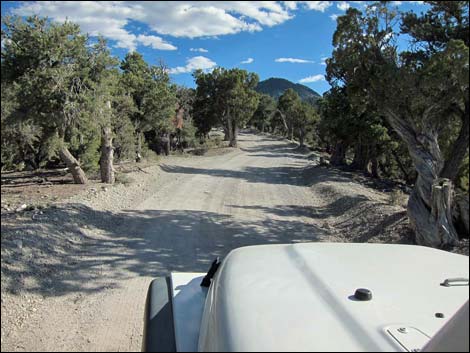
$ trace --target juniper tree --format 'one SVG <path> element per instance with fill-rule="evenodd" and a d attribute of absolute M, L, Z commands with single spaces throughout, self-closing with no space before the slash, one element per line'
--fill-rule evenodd
<path fill-rule="evenodd" d="M 251 122 L 257 128 L 262 132 L 264 132 L 266 128 L 270 126 L 273 116 L 277 108 L 277 104 L 275 100 L 270 96 L 266 94 L 261 94 L 259 100 L 258 106 L 252 117 Z"/>
<path fill-rule="evenodd" d="M 174 115 L 176 104 L 176 87 L 171 85 L 167 70 L 161 66 L 149 66 L 144 60 L 141 54 L 134 52 L 127 54 L 121 65 L 123 72 L 121 81 L 123 86 L 134 100 L 135 108 L 131 118 L 134 125 L 137 137 L 137 146 L 136 155 L 141 157 L 144 133 L 151 131 L 154 135 L 169 134 L 172 128 L 171 123 L 171 119 Z"/>
<path fill-rule="evenodd" d="M 298 94 L 291 88 L 289 88 L 279 97 L 278 108 L 284 119 L 287 126 L 287 135 L 289 139 L 294 140 L 294 107 L 298 104 L 300 104 L 300 98 Z"/>
<path fill-rule="evenodd" d="M 211 128 L 219 124 L 223 125 L 228 135 L 229 142 L 229 146 L 233 147 L 237 147 L 237 141 L 238 129 L 246 124 L 252 116 L 258 105 L 259 97 L 255 90 L 258 80 L 258 76 L 245 70 L 237 69 L 233 69 L 215 68 L 211 73 L 205 73 L 201 70 L 196 70 L 193 75 L 197 85 L 194 109 L 195 119 L 195 124 L 202 134 L 207 134 Z"/>
<path fill-rule="evenodd" d="M 80 125 L 89 124 L 88 115 L 84 113 L 83 108 L 86 102 L 87 88 L 84 82 L 87 74 L 86 68 L 87 56 L 87 37 L 81 34 L 78 26 L 68 22 L 61 24 L 51 23 L 46 19 L 35 17 L 29 17 L 24 21 L 17 17 L 7 17 L 3 19 L 3 34 L 4 46 L 2 50 L 2 82 L 17 85 L 16 97 L 18 104 L 11 113 L 12 121 L 32 122 L 48 132 L 48 136 L 57 142 L 50 145 L 55 146 L 60 157 L 68 166 L 76 183 L 87 183 L 87 178 L 76 158 L 71 154 L 67 146 L 72 137 L 73 129 Z"/>
<path fill-rule="evenodd" d="M 401 29 L 419 45 L 413 50 L 399 53 L 395 44 L 394 22 L 398 19 L 397 14 L 387 8 L 386 4 L 376 4 L 364 14 L 356 9 L 349 9 L 345 16 L 340 17 L 333 41 L 334 49 L 332 58 L 327 61 L 327 78 L 334 84 L 343 85 L 354 99 L 356 107 L 366 107 L 372 102 L 406 145 L 418 175 L 415 186 L 408 204 L 408 214 L 419 244 L 443 247 L 457 243 L 458 238 L 452 218 L 452 191 L 458 172 L 468 150 L 469 97 L 468 92 L 468 2 L 431 2 L 431 9 L 419 17 L 415 15 L 404 15 Z M 456 135 L 452 136 L 448 147 L 452 153 L 445 155 L 439 142 L 447 127 L 454 124 L 458 126 Z"/>
<path fill-rule="evenodd" d="M 319 116 L 316 110 L 310 103 L 301 101 L 294 106 L 294 120 L 293 125 L 295 133 L 299 140 L 300 147 L 303 147 L 308 133 L 312 132 L 315 126 L 319 120 Z"/>

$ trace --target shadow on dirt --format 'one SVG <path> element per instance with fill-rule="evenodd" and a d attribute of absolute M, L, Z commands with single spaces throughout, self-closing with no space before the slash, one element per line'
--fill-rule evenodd
<path fill-rule="evenodd" d="M 257 157 L 277 158 L 287 158 L 305 160 L 311 160 L 313 159 L 309 155 L 305 155 L 292 153 L 286 153 L 262 153 L 252 154 L 252 156 Z"/>
<path fill-rule="evenodd" d="M 352 175 L 348 175 L 339 169 L 329 168 L 318 166 L 316 161 L 317 157 L 315 153 L 311 152 L 306 153 L 303 149 L 299 149 L 296 144 L 285 145 L 285 141 L 281 143 L 271 140 L 275 143 L 243 148 L 239 149 L 246 152 L 245 157 L 257 159 L 250 165 L 257 165 L 259 159 L 264 157 L 271 158 L 278 158 L 286 157 L 285 163 L 277 167 L 247 166 L 240 170 L 234 169 L 225 169 L 203 168 L 175 165 L 161 164 L 160 167 L 165 173 L 200 175 L 204 175 L 219 178 L 231 178 L 242 179 L 250 183 L 279 184 L 298 186 L 310 186 L 317 182 L 327 181 L 342 182 L 348 182 L 352 180 Z"/>
<path fill-rule="evenodd" d="M 241 170 L 221 169 L 210 169 L 171 165 L 161 165 L 160 168 L 165 172 L 179 174 L 205 175 L 217 178 L 232 178 L 243 179 L 250 183 L 279 184 L 284 184 L 302 186 L 307 185 L 306 180 L 303 179 L 303 166 L 297 166 L 265 167 L 246 167 Z"/>
<path fill-rule="evenodd" d="M 95 210 L 80 204 L 69 204 L 60 208 L 46 210 L 40 219 L 27 218 L 22 222 L 2 222 L 2 260 L 1 269 L 3 289 L 15 293 L 27 292 L 40 294 L 44 296 L 59 296 L 71 293 L 91 293 L 117 287 L 122 279 L 138 276 L 155 277 L 165 275 L 172 271 L 205 272 L 216 256 L 224 257 L 231 249 L 249 245 L 321 241 L 324 234 L 322 230 L 299 221 L 265 219 L 256 221 L 238 221 L 229 215 L 200 211 L 163 211 L 151 210 L 143 211 L 131 210 L 117 214 Z"/>
<path fill-rule="evenodd" d="M 204 175 L 220 178 L 233 178 L 242 179 L 250 183 L 278 184 L 283 184 L 297 186 L 311 186 L 315 183 L 319 183 L 324 181 L 345 182 L 350 182 L 352 178 L 349 177 L 339 170 L 330 169 L 314 165 L 305 167 L 304 163 L 295 164 L 294 162 L 287 165 L 276 167 L 246 167 L 241 170 L 223 169 L 216 169 L 198 168 L 185 166 L 167 165 L 163 164 L 159 167 L 165 172 L 179 174 Z"/>
<path fill-rule="evenodd" d="M 121 280 L 137 276 L 152 277 L 164 276 L 173 271 L 188 272 L 205 272 L 215 257 L 223 257 L 231 250 L 242 246 L 331 240 L 329 231 L 304 222 L 300 219 L 290 220 L 268 217 L 254 221 L 237 220 L 229 215 L 203 211 L 173 210 L 167 211 L 149 210 L 143 211 L 131 210 L 117 214 L 103 211 L 97 211 L 80 204 L 70 204 L 58 209 L 47 209 L 40 219 L 11 223 L 2 221 L 2 260 L 1 269 L 3 289 L 14 293 L 28 292 L 46 296 L 60 296 L 72 293 L 91 293 L 118 287 Z M 360 205 L 368 205 L 359 197 L 352 200 L 339 200 L 322 208 L 316 208 L 291 205 L 270 207 L 254 206 L 226 206 L 239 208 L 261 210 L 268 215 L 283 217 L 297 216 L 320 219 L 335 216 L 336 202 L 347 204 L 349 208 L 361 209 Z M 387 234 L 386 229 L 407 219 L 404 211 L 383 218 L 359 231 L 354 230 L 355 237 L 348 240 L 354 242 L 376 241 Z M 351 230 L 351 222 L 334 226 L 345 233 Z M 410 243 L 404 239 L 390 238 L 383 241 L 390 242 Z M 21 249 L 17 246 L 21 239 Z"/>
<path fill-rule="evenodd" d="M 408 224 L 408 219 L 406 211 L 397 211 L 390 208 L 386 204 L 372 201 L 362 195 L 355 196 L 343 196 L 323 207 L 304 206 L 294 205 L 278 205 L 274 207 L 252 206 L 227 205 L 227 207 L 261 211 L 269 217 L 275 216 L 280 217 L 304 217 L 311 220 L 323 221 L 328 219 L 329 223 L 328 228 L 323 230 L 331 229 L 345 241 L 362 243 L 369 242 L 375 242 L 395 244 L 414 244 L 413 234 Z"/>
<path fill-rule="evenodd" d="M 1 179 L 2 189 L 16 188 L 34 185 L 43 185 L 66 184 L 73 184 L 73 180 L 71 176 L 67 171 L 62 168 L 58 169 L 42 170 L 31 171 L 17 172 L 2 172 Z"/>
<path fill-rule="evenodd" d="M 331 217 L 337 217 L 351 210 L 370 200 L 362 195 L 355 196 L 344 196 L 323 207 L 304 206 L 294 205 L 281 205 L 274 207 L 253 206 L 249 206 L 227 205 L 228 207 L 245 209 L 258 210 L 270 215 L 274 215 L 284 217 L 304 217 L 316 219 L 323 219 Z"/>

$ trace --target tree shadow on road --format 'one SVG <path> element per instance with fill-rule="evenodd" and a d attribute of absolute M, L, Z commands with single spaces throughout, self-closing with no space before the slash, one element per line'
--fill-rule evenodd
<path fill-rule="evenodd" d="M 284 142 L 278 142 L 280 143 L 266 144 L 257 146 L 240 148 L 243 151 L 249 154 L 254 153 L 264 152 L 269 153 L 275 153 L 279 154 L 284 153 L 294 153 L 298 155 L 304 154 L 297 150 L 298 145 L 293 143 L 287 144 Z"/>
<path fill-rule="evenodd" d="M 331 217 L 337 217 L 351 210 L 370 200 L 361 194 L 356 196 L 344 196 L 324 206 L 320 207 L 296 205 L 278 205 L 273 207 L 257 206 L 259 205 L 251 206 L 225 205 L 228 207 L 262 211 L 268 215 L 274 215 L 284 217 L 305 217 L 313 219 L 323 219 Z"/>
<path fill-rule="evenodd" d="M 261 153 L 251 154 L 250 156 L 256 157 L 277 158 L 285 158 L 298 159 L 306 161 L 313 159 L 310 155 L 306 155 L 293 153 L 285 153 L 287 152 L 280 153 L 268 152 L 266 153 Z"/>
<path fill-rule="evenodd" d="M 348 182 L 351 180 L 343 175 L 338 171 L 331 171 L 321 167 L 315 166 L 306 167 L 302 164 L 298 165 L 293 164 L 275 167 L 253 167 L 251 166 L 245 167 L 241 170 L 203 168 L 202 168 L 161 164 L 160 168 L 167 173 L 198 175 L 203 175 L 221 178 L 233 178 L 245 180 L 250 183 L 279 184 L 298 186 L 310 186 L 314 183 L 325 181 Z"/>
<path fill-rule="evenodd" d="M 160 168 L 167 173 L 201 175 L 205 175 L 220 178 L 231 178 L 242 179 L 250 183 L 278 184 L 301 185 L 306 185 L 302 177 L 302 167 L 285 166 L 277 167 L 246 167 L 241 170 L 220 169 L 197 168 L 193 167 L 170 165 L 161 165 Z"/>
<path fill-rule="evenodd" d="M 327 229 L 321 228 L 323 232 L 334 231 L 331 233 L 341 237 L 342 241 L 359 243 L 372 242 L 388 243 L 393 244 L 414 244 L 413 235 L 408 224 L 407 214 L 405 210 L 398 210 L 385 204 L 379 202 L 373 201 L 362 195 L 355 196 L 343 196 L 332 202 L 321 207 L 292 205 L 279 205 L 271 207 L 255 206 L 226 205 L 227 207 L 260 211 L 266 214 L 267 217 L 304 217 L 319 224 L 322 228 L 327 224 L 323 222 L 328 220 Z"/>
<path fill-rule="evenodd" d="M 225 256 L 231 249 L 252 245 L 290 243 L 322 240 L 324 232 L 314 226 L 298 221 L 266 219 L 254 221 L 239 221 L 229 215 L 200 211 L 185 211 L 131 210 L 120 213 L 97 211 L 80 204 L 69 204 L 57 209 L 47 210 L 39 221 L 27 218 L 22 222 L 2 222 L 2 289 L 15 293 L 23 292 L 40 294 L 44 296 L 60 296 L 72 293 L 92 293 L 119 287 L 121 280 L 143 276 L 150 278 L 167 275 L 170 271 L 193 272 L 205 272 L 214 258 Z M 22 243 L 20 249 L 17 245 L 19 239 Z M 83 225 L 89 227 L 83 231 Z"/>

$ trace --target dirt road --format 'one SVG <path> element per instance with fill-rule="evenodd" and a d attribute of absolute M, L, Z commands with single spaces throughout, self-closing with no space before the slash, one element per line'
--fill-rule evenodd
<path fill-rule="evenodd" d="M 400 242 L 407 241 L 392 235 L 393 230 L 404 225 L 404 210 L 400 207 L 387 205 L 388 195 L 368 187 L 334 170 L 315 166 L 315 158 L 301 153 L 284 141 L 265 136 L 240 134 L 240 148 L 223 155 L 208 157 L 166 159 L 160 166 L 150 170 L 146 180 L 137 186 L 142 196 L 136 203 L 124 186 L 113 188 L 88 201 L 70 203 L 21 226 L 7 228 L 7 232 L 35 235 L 54 248 L 52 255 L 30 237 L 24 236 L 21 251 L 2 252 L 2 260 L 10 261 L 2 269 L 2 309 L 2 350 L 71 351 L 138 351 L 141 347 L 143 312 L 146 290 L 151 279 L 175 271 L 205 271 L 216 256 L 223 256 L 233 248 L 252 244 L 316 241 L 369 241 Z M 4 244 L 13 240 L 7 237 Z"/>

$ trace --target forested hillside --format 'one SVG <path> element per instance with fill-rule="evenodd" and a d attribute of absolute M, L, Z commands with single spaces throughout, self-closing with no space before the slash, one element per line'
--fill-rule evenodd
<path fill-rule="evenodd" d="M 291 88 L 299 95 L 302 100 L 309 102 L 313 104 L 322 96 L 316 92 L 312 89 L 304 85 L 300 84 L 296 84 L 292 82 L 285 79 L 279 78 L 271 78 L 259 82 L 256 88 L 256 91 L 263 94 L 266 94 L 276 99 L 278 99 L 287 89 Z"/>

